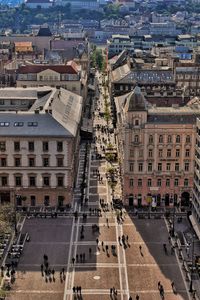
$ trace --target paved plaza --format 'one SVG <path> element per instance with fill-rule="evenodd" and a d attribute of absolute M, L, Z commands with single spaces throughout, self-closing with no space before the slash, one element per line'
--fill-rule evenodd
<path fill-rule="evenodd" d="M 87 205 L 80 205 L 80 191 L 78 187 L 75 191 L 73 209 L 79 212 L 77 220 L 72 216 L 44 219 L 32 218 L 25 221 L 23 232 L 28 232 L 31 240 L 27 242 L 19 264 L 15 283 L 8 299 L 13 300 L 105 300 L 109 299 L 128 300 L 131 295 L 133 300 L 138 293 L 140 300 L 160 300 L 161 298 L 158 288 L 159 280 L 165 289 L 165 300 L 186 300 L 190 299 L 183 279 L 182 272 L 175 253 L 171 254 L 166 223 L 164 219 L 140 219 L 134 218 L 123 211 L 121 222 L 117 221 L 118 212 L 111 208 L 111 192 L 105 174 L 109 166 L 105 159 L 101 160 L 96 159 L 96 151 L 101 152 L 102 137 L 107 138 L 106 134 L 102 134 L 96 143 L 91 145 L 88 155 L 89 166 L 87 176 L 87 193 L 88 201 Z M 44 253 L 48 255 L 50 267 L 55 269 L 55 281 L 42 277 L 40 269 Z M 83 171 L 84 157 L 84 145 L 81 145 L 79 168 L 77 182 L 80 186 Z M 103 100 L 101 94 L 98 109 L 95 113 L 94 126 L 98 124 L 106 125 L 105 120 L 98 117 L 98 111 L 103 111 Z M 102 211 L 102 215 L 98 217 L 96 211 L 100 206 L 100 199 L 104 199 L 104 203 L 108 204 L 109 211 Z M 81 295 L 73 292 L 73 287 L 82 286 Z M 65 268 L 64 280 L 60 280 L 60 269 Z M 111 295 L 109 290 L 114 287 L 117 291 L 117 296 Z M 168 253 L 163 252 L 163 243 L 167 243 Z M 173 293 L 171 282 L 175 283 L 177 294 Z M 124 245 L 120 242 L 123 235 L 127 237 Z M 103 180 L 99 182 L 96 170 L 98 170 Z M 87 212 L 87 221 L 83 220 L 82 214 Z M 94 230 L 94 225 L 98 226 L 100 230 Z M 110 136 L 111 142 L 114 143 L 114 137 Z M 73 265 L 72 258 L 76 259 Z"/>

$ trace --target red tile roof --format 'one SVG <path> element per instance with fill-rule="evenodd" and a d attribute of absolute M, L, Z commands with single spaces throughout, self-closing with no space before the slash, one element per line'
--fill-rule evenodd
<path fill-rule="evenodd" d="M 35 73 L 39 73 L 40 72 L 48 69 L 52 70 L 61 74 L 76 74 L 78 73 L 76 68 L 71 64 L 72 65 L 28 65 L 19 67 L 18 73 L 21 74 Z"/>

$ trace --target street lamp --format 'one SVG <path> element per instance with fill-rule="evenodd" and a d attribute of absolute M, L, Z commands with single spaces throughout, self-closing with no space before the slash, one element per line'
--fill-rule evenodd
<path fill-rule="evenodd" d="M 192 263 L 191 278 L 189 292 L 192 293 L 193 291 L 193 278 L 194 264 L 194 241 L 195 235 L 193 235 L 192 242 Z"/>
<path fill-rule="evenodd" d="M 171 233 L 171 236 L 174 237 L 175 236 L 174 232 L 175 234 L 175 205 L 173 205 L 173 221 Z"/>

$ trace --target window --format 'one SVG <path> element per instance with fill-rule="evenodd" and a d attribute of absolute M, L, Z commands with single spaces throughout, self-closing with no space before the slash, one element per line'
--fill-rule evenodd
<path fill-rule="evenodd" d="M 132 148 L 130 151 L 130 157 L 134 157 L 134 150 Z"/>
<path fill-rule="evenodd" d="M 36 177 L 34 176 L 30 176 L 29 179 L 29 186 L 31 187 L 35 187 L 36 185 Z"/>
<path fill-rule="evenodd" d="M 49 165 L 49 158 L 48 157 L 44 157 L 43 160 L 43 167 L 48 167 Z"/>
<path fill-rule="evenodd" d="M 57 186 L 59 187 L 63 187 L 64 183 L 64 177 L 62 176 L 58 176 L 57 179 Z"/>
<path fill-rule="evenodd" d="M 48 151 L 49 150 L 49 146 L 48 142 L 43 142 L 43 151 Z"/>
<path fill-rule="evenodd" d="M 0 151 L 6 151 L 6 142 L 2 141 L 0 141 Z"/>
<path fill-rule="evenodd" d="M 170 179 L 168 177 L 166 180 L 166 187 L 170 187 Z"/>
<path fill-rule="evenodd" d="M 149 142 L 150 144 L 153 143 L 153 135 L 150 135 L 149 138 Z"/>
<path fill-rule="evenodd" d="M 31 195 L 30 198 L 31 206 L 36 206 L 36 197 L 33 195 Z"/>
<path fill-rule="evenodd" d="M 129 181 L 129 186 L 132 187 L 134 186 L 134 180 L 131 178 Z"/>
<path fill-rule="evenodd" d="M 176 188 L 179 184 L 179 179 L 177 178 L 175 178 L 174 182 L 174 186 L 176 186 Z"/>
<path fill-rule="evenodd" d="M 135 121 L 135 126 L 138 126 L 139 124 L 139 120 L 137 118 Z"/>
<path fill-rule="evenodd" d="M 171 163 L 167 163 L 166 166 L 166 170 L 169 171 L 171 170 Z"/>
<path fill-rule="evenodd" d="M 148 163 L 148 172 L 152 172 L 152 163 Z"/>
<path fill-rule="evenodd" d="M 58 152 L 62 152 L 63 150 L 63 142 L 62 141 L 58 141 L 57 144 L 57 150 Z"/>
<path fill-rule="evenodd" d="M 157 186 L 160 187 L 162 183 L 162 182 L 161 178 L 158 178 L 157 181 Z"/>
<path fill-rule="evenodd" d="M 57 167 L 63 167 L 63 157 L 57 157 Z"/>
<path fill-rule="evenodd" d="M 163 135 L 159 135 L 159 143 L 163 143 Z"/>
<path fill-rule="evenodd" d="M 20 151 L 20 142 L 14 142 L 14 150 L 16 151 Z"/>
<path fill-rule="evenodd" d="M 167 149 L 167 157 L 171 157 L 171 149 Z"/>
<path fill-rule="evenodd" d="M 185 178 L 184 181 L 184 187 L 188 187 L 189 182 L 187 178 Z"/>
<path fill-rule="evenodd" d="M 150 158 L 154 157 L 153 156 L 153 150 L 151 149 L 149 149 L 149 153 L 148 153 Z"/>
<path fill-rule="evenodd" d="M 189 171 L 189 162 L 185 162 L 184 169 L 186 172 Z"/>
<path fill-rule="evenodd" d="M 35 158 L 34 157 L 30 157 L 29 160 L 29 167 L 34 167 L 35 165 Z"/>
<path fill-rule="evenodd" d="M 179 170 L 179 163 L 175 163 L 175 171 L 178 172 Z"/>
<path fill-rule="evenodd" d="M 185 152 L 185 157 L 189 157 L 190 155 L 190 149 L 186 149 Z"/>
<path fill-rule="evenodd" d="M 13 159 L 15 159 L 15 167 L 20 167 L 21 163 L 21 158 L 18 157 Z"/>
<path fill-rule="evenodd" d="M 34 142 L 33 141 L 29 141 L 28 143 L 28 147 L 29 151 L 34 151 Z"/>
<path fill-rule="evenodd" d="M 143 150 L 141 149 L 139 149 L 139 156 L 140 158 L 143 157 Z"/>
<path fill-rule="evenodd" d="M 134 171 L 134 163 L 130 163 L 129 166 L 129 171 L 132 172 Z"/>
<path fill-rule="evenodd" d="M 177 135 L 176 138 L 176 143 L 180 143 L 180 135 Z"/>
<path fill-rule="evenodd" d="M 158 152 L 159 157 L 162 157 L 163 155 L 163 150 L 161 149 L 159 149 L 159 154 Z"/>
<path fill-rule="evenodd" d="M 136 135 L 134 137 L 134 142 L 137 143 L 139 142 L 139 137 L 140 136 Z"/>
<path fill-rule="evenodd" d="M 6 167 L 7 166 L 7 162 L 6 157 L 5 159 L 4 157 L 0 159 L 1 168 L 2 167 Z"/>
<path fill-rule="evenodd" d="M 176 157 L 180 157 L 180 149 L 176 149 Z"/>
<path fill-rule="evenodd" d="M 141 187 L 142 185 L 142 179 L 138 179 L 138 187 Z"/>
<path fill-rule="evenodd" d="M 190 139 L 191 140 L 189 135 L 187 135 L 186 138 L 186 143 L 190 143 Z"/>
<path fill-rule="evenodd" d="M 22 186 L 22 177 L 20 176 L 16 176 L 15 179 L 15 185 L 18 186 Z"/>
<path fill-rule="evenodd" d="M 162 163 L 158 163 L 158 171 L 162 171 Z"/>
<path fill-rule="evenodd" d="M 138 166 L 138 171 L 141 172 L 143 171 L 143 163 L 139 163 Z"/>
<path fill-rule="evenodd" d="M 8 184 L 8 177 L 6 176 L 2 176 L 1 179 L 1 185 L 3 186 L 7 186 Z"/>
<path fill-rule="evenodd" d="M 170 135 L 168 135 L 167 140 L 168 143 L 171 143 L 172 141 L 172 136 Z"/>
<path fill-rule="evenodd" d="M 15 122 L 14 125 L 14 127 L 23 127 L 24 125 L 24 123 L 22 122 Z M 11 102 L 11 104 L 12 104 L 12 103 Z"/>
<path fill-rule="evenodd" d="M 152 185 L 152 180 L 150 179 L 148 179 L 147 182 L 148 187 L 151 187 Z"/>
<path fill-rule="evenodd" d="M 44 176 L 43 179 L 43 185 L 45 186 L 49 186 L 50 184 L 50 180 L 49 176 Z"/>
<path fill-rule="evenodd" d="M 45 206 L 49 206 L 49 197 L 50 196 L 46 195 L 44 197 L 44 204 Z"/>

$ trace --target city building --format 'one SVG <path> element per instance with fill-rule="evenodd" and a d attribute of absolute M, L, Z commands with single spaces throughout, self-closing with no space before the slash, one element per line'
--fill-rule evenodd
<path fill-rule="evenodd" d="M 64 206 L 71 203 L 73 194 L 74 181 L 76 178 L 76 173 L 78 161 L 78 155 L 80 136 L 79 134 L 83 102 L 81 96 L 61 88 L 59 90 L 52 88 L 49 93 L 35 101 L 29 110 L 25 111 L 0 112 L 0 203 L 16 203 L 17 206 Z M 27 91 L 28 95 L 31 92 Z M 19 195 L 22 197 L 15 197 Z"/>
<path fill-rule="evenodd" d="M 196 117 L 200 115 L 200 105 L 198 99 L 192 100 L 186 105 L 181 107 L 177 105 L 170 107 L 159 107 L 149 104 L 142 94 L 140 89 L 137 85 L 134 90 L 124 95 L 115 98 L 116 111 L 117 115 L 117 127 L 116 132 L 118 144 L 119 158 L 121 165 L 123 193 L 123 199 L 125 203 L 131 206 L 136 205 L 148 205 L 153 197 L 158 205 L 164 205 L 169 206 L 174 204 L 185 205 L 190 205 L 192 194 L 194 171 L 195 139 L 196 125 Z"/>
<path fill-rule="evenodd" d="M 86 99 L 87 93 L 87 84 L 86 86 L 87 78 L 87 72 L 83 71 L 79 68 L 75 62 L 71 61 L 64 65 L 47 65 L 49 64 L 41 65 L 28 65 L 19 67 L 17 77 L 17 81 L 16 83 L 17 87 L 35 87 L 42 86 L 61 87 L 78 94 L 79 95 L 83 96 L 84 99 Z"/>
<path fill-rule="evenodd" d="M 200 118 L 197 118 L 196 129 L 196 135 L 195 154 L 194 173 L 194 182 L 193 195 L 193 199 L 192 203 L 193 205 L 192 214 L 190 217 L 191 222 L 195 231 L 196 232 L 199 239 L 200 239 L 200 172 L 199 174 L 200 170 Z"/>

